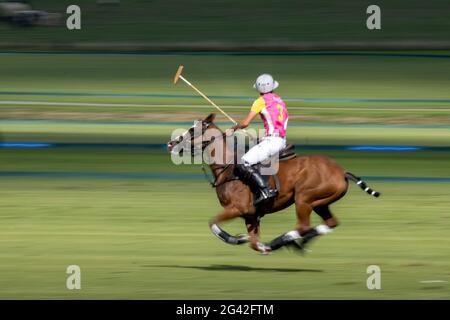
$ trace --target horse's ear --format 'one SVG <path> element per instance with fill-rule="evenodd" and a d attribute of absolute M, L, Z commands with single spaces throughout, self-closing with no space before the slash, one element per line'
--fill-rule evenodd
<path fill-rule="evenodd" d="M 204 122 L 208 123 L 212 123 L 214 120 L 216 115 L 213 113 L 209 114 L 204 120 Z"/>

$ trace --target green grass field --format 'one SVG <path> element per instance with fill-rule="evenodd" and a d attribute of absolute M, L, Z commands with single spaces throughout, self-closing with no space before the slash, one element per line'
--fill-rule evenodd
<path fill-rule="evenodd" d="M 34 298 L 41 299 L 71 298 L 96 299 L 338 299 L 446 299 L 450 298 L 448 288 L 450 260 L 448 255 L 450 216 L 449 183 L 424 183 L 367 181 L 376 189 L 382 192 L 382 198 L 372 199 L 352 184 L 348 195 L 333 207 L 342 225 L 332 234 L 317 240 L 312 246 L 313 251 L 305 256 L 283 250 L 263 257 L 246 246 L 236 247 L 226 245 L 212 235 L 206 223 L 220 208 L 213 190 L 203 180 L 183 178 L 183 173 L 200 171 L 197 167 L 180 167 L 169 164 L 168 154 L 137 149 L 122 150 L 56 149 L 10 150 L 0 155 L 3 172 L 103 172 L 180 173 L 179 179 L 120 178 L 23 176 L 3 176 L 0 182 L 2 192 L 0 238 L 2 244 L 0 273 L 1 277 L 0 297 L 4 299 Z M 429 153 L 398 154 L 322 151 L 355 173 L 363 175 L 448 177 L 448 153 L 441 154 Z M 295 226 L 295 214 L 292 207 L 283 212 L 267 216 L 262 221 L 262 239 L 267 241 Z M 78 264 L 82 271 L 82 291 L 69 291 L 65 287 L 67 265 Z M 366 267 L 372 264 L 380 265 L 382 272 L 382 289 L 374 292 L 366 288 Z M 243 221 L 237 220 L 225 226 L 229 232 L 238 233 L 245 231 Z M 430 280 L 445 281 L 438 283 L 421 283 Z"/>
<path fill-rule="evenodd" d="M 266 67 L 280 79 L 280 94 L 288 100 L 291 114 L 288 141 L 297 144 L 299 154 L 319 153 L 332 157 L 348 170 L 365 178 L 370 186 L 383 193 L 379 199 L 372 198 L 352 184 L 346 196 L 332 207 L 341 224 L 332 234 L 322 237 L 311 245 L 312 252 L 304 256 L 283 249 L 263 257 L 246 246 L 234 247 L 223 243 L 209 231 L 207 221 L 221 209 L 215 193 L 203 179 L 199 166 L 190 165 L 176 166 L 164 150 L 146 148 L 82 147 L 56 148 L 0 148 L 0 299 L 450 299 L 450 258 L 448 254 L 450 219 L 450 151 L 379 152 L 334 150 L 325 146 L 376 145 L 450 147 L 449 106 L 449 58 L 373 56 L 306 56 L 80 55 L 0 54 L 0 142 L 163 144 L 169 140 L 173 128 L 187 128 L 192 121 L 214 111 L 183 85 L 173 86 L 170 81 L 178 64 L 183 63 L 190 78 L 237 118 L 244 116 L 254 94 L 250 83 Z M 290 208 L 262 219 L 262 240 L 268 241 L 295 226 L 295 211 Z M 66 267 L 75 264 L 81 267 L 81 290 L 66 290 Z M 382 290 L 367 290 L 368 265 L 379 265 L 382 273 Z M 245 232 L 242 221 L 236 220 L 223 227 L 231 233 Z M 228 126 L 223 117 L 219 117 L 222 129 Z M 323 146 L 314 151 L 305 146 Z M 130 106 L 116 106 L 112 104 L 137 104 Z"/>

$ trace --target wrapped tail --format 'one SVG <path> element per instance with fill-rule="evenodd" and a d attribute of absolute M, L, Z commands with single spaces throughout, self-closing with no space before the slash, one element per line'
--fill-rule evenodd
<path fill-rule="evenodd" d="M 351 180 L 357 184 L 361 189 L 370 195 L 374 196 L 375 197 L 379 197 L 380 195 L 380 193 L 374 190 L 367 186 L 367 185 L 361 178 L 356 176 L 349 172 L 346 172 L 345 175 L 347 179 Z"/>

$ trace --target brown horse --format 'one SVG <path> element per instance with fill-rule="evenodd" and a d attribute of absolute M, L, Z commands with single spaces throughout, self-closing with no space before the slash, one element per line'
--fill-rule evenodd
<path fill-rule="evenodd" d="M 191 152 L 197 151 L 203 151 L 207 148 L 221 151 L 223 161 L 215 162 L 209 165 L 215 180 L 216 191 L 223 210 L 208 223 L 213 233 L 223 241 L 230 244 L 240 244 L 248 242 L 253 249 L 263 253 L 267 253 L 287 245 L 292 245 L 297 248 L 303 250 L 306 243 L 316 236 L 328 233 L 339 224 L 337 219 L 331 212 L 329 206 L 344 196 L 348 188 L 348 179 L 354 181 L 365 191 L 373 196 L 378 197 L 379 193 L 369 188 L 361 179 L 346 171 L 335 162 L 326 157 L 317 155 L 307 156 L 300 156 L 278 163 L 279 192 L 277 197 L 262 205 L 255 207 L 253 203 L 253 193 L 247 185 L 236 178 L 232 162 L 235 157 L 235 152 L 228 144 L 223 143 L 225 136 L 214 123 L 215 114 L 211 114 L 207 117 L 195 123 L 189 130 L 168 143 L 168 151 L 174 154 L 189 146 Z M 259 231 L 260 219 L 266 214 L 277 212 L 295 203 L 297 222 L 296 229 L 280 236 L 268 244 L 259 243 Z M 219 224 L 237 217 L 244 217 L 248 235 L 233 236 L 224 231 Z M 316 212 L 323 220 L 323 224 L 314 227 L 310 226 L 310 216 L 312 211 Z M 272 176 L 269 181 L 272 185 L 276 184 Z"/>

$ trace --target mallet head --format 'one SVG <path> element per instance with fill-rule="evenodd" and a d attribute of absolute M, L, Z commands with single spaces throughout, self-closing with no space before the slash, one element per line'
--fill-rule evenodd
<path fill-rule="evenodd" d="M 175 75 L 173 83 L 176 84 L 178 81 L 182 73 L 184 66 L 182 65 L 181 64 L 178 68 L 178 69 Z"/>

